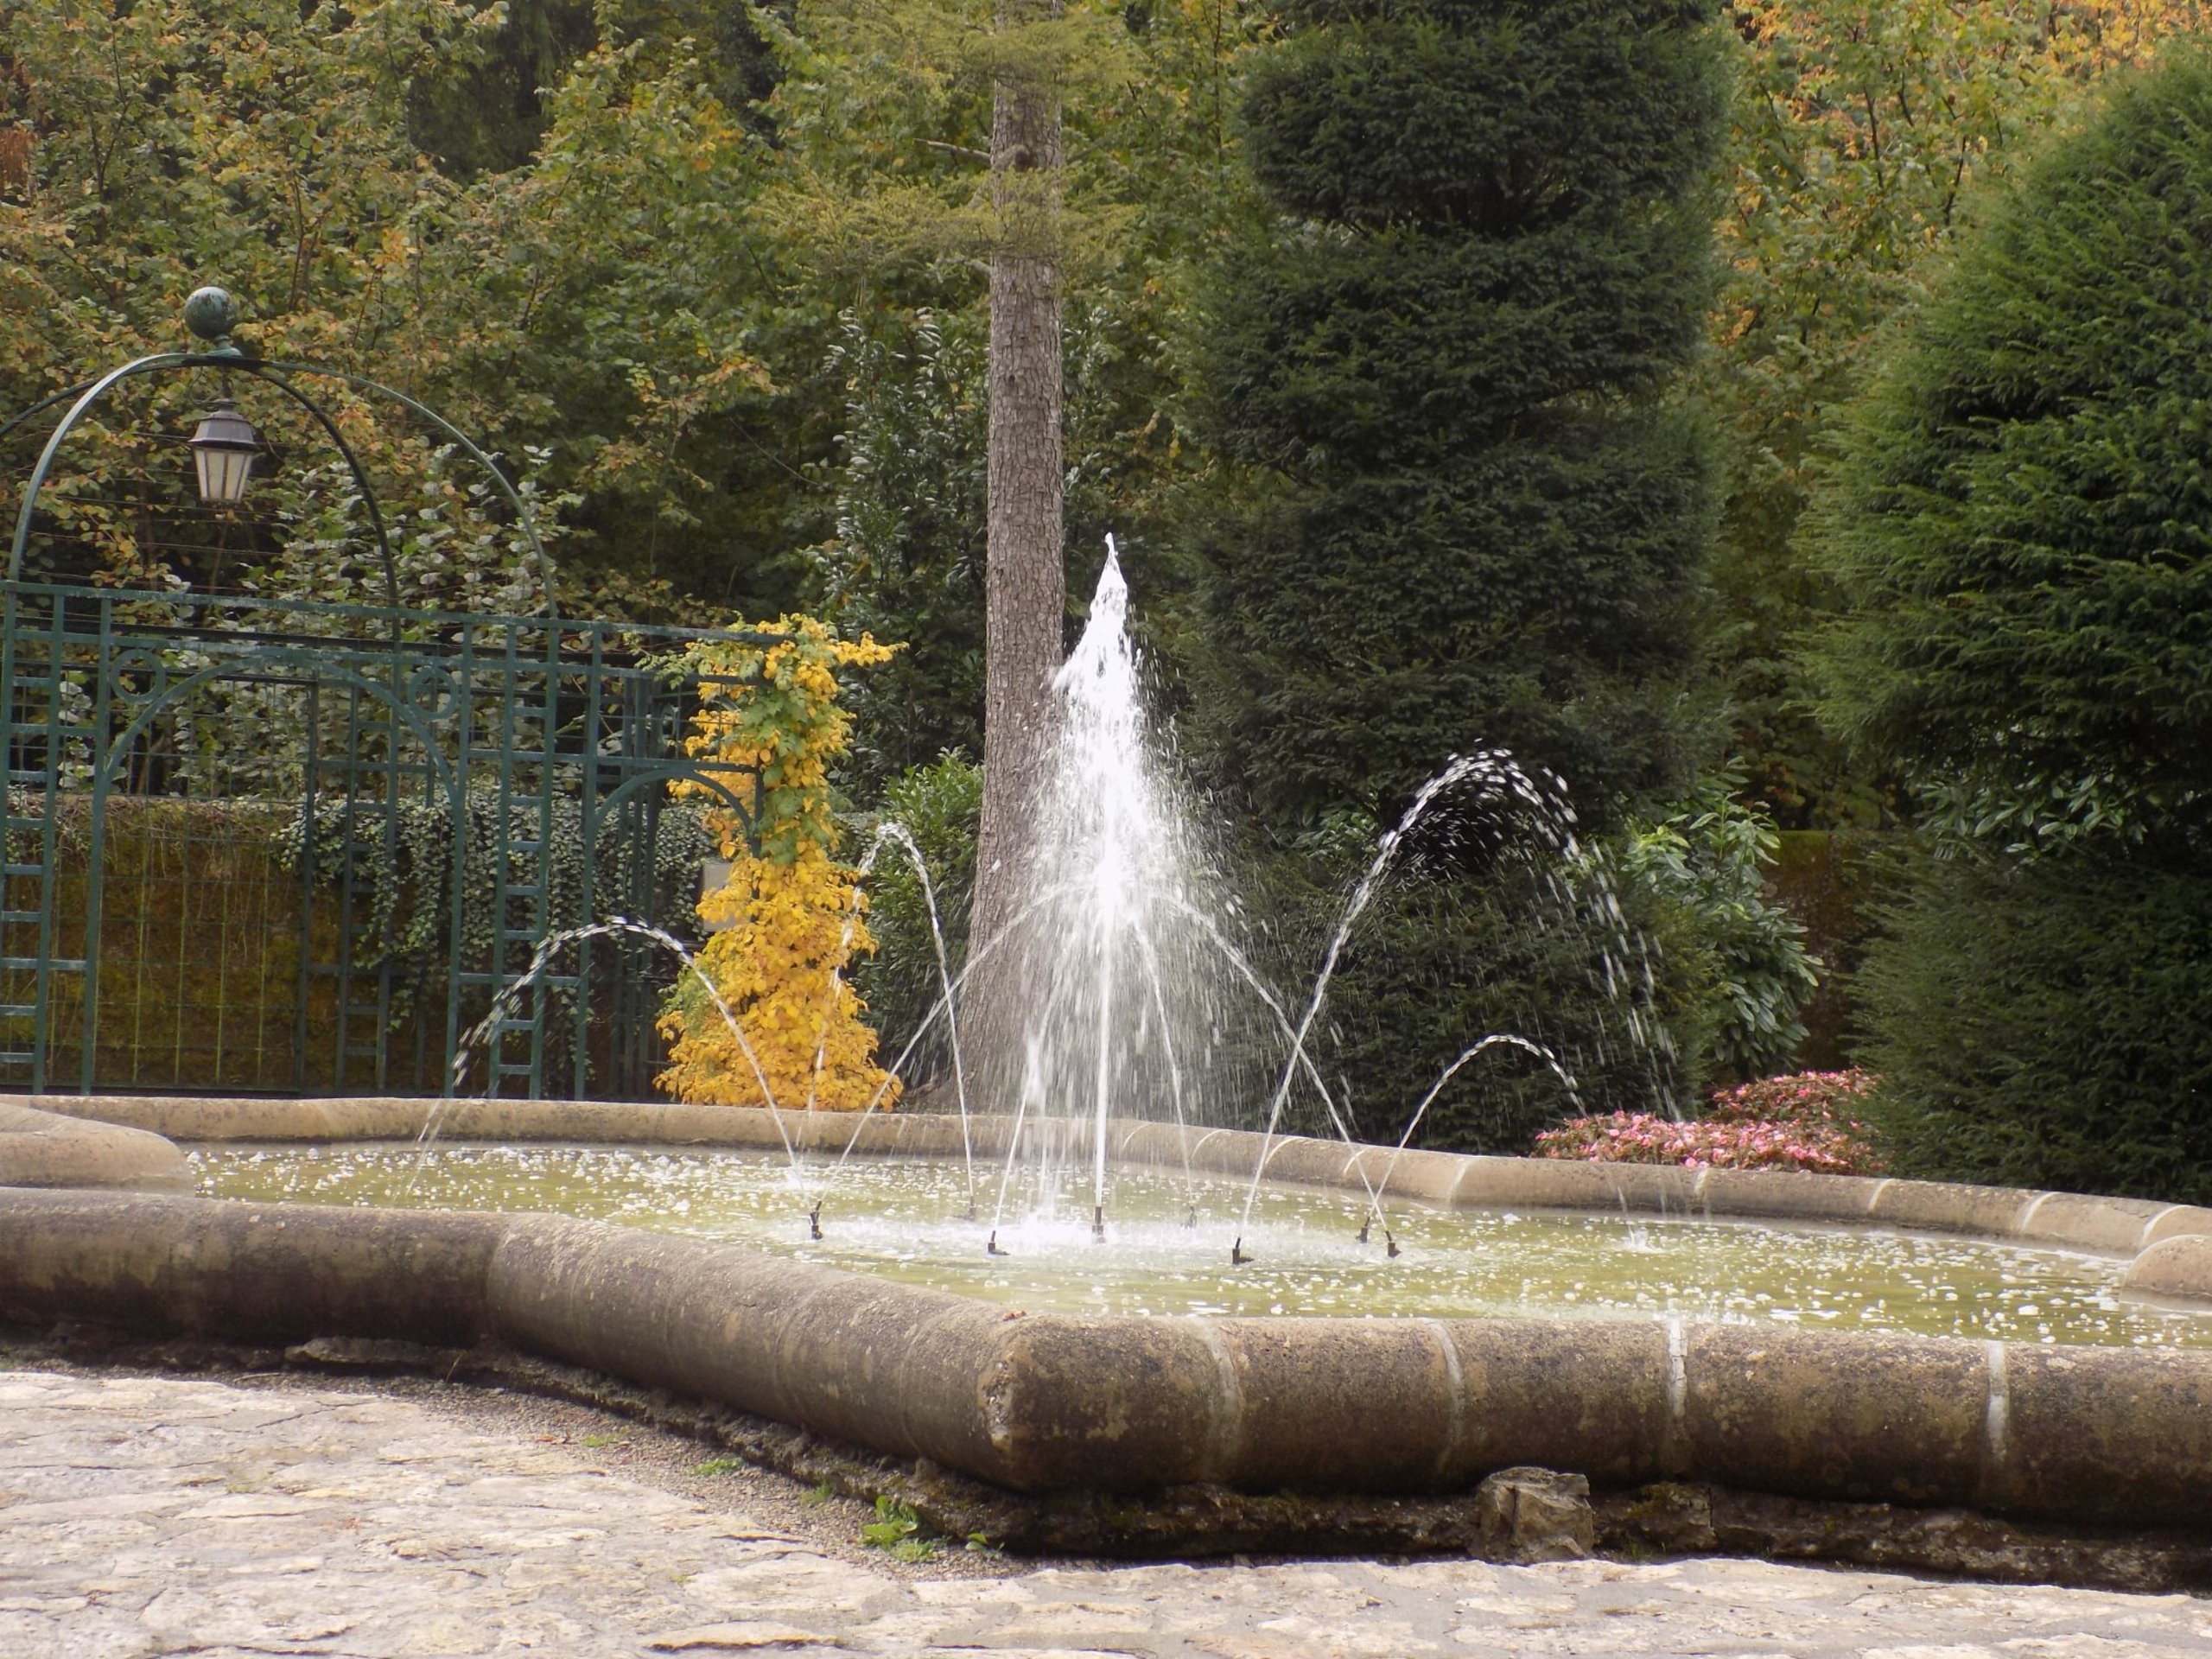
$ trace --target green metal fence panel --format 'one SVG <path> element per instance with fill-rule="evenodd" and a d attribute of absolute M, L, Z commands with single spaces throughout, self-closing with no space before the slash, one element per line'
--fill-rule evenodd
<path fill-rule="evenodd" d="M 691 933 L 703 838 L 696 809 L 671 803 L 671 785 L 690 779 L 749 825 L 760 780 L 699 767 L 683 748 L 700 690 L 681 664 L 699 632 L 519 615 L 437 613 L 197 593 L 140 593 L 16 581 L 0 583 L 0 741 L 8 785 L 0 819 L 0 1083 L 41 1090 L 158 1088 L 299 1093 L 452 1092 L 464 1033 L 524 980 L 548 934 L 617 915 Z M 652 1026 L 674 965 L 635 939 L 572 944 L 508 1008 L 461 1087 L 470 1092 L 645 1096 L 664 1051 Z"/>

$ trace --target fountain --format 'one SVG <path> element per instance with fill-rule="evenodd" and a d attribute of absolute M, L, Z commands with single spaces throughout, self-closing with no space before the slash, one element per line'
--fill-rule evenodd
<path fill-rule="evenodd" d="M 1126 627 L 1128 594 L 1111 537 L 1084 633 L 1054 682 L 1061 702 L 1055 769 L 1043 804 L 1036 874 L 1017 906 L 1018 924 L 994 946 L 1015 952 L 1028 1001 L 1022 1026 L 987 1063 L 1000 1095 L 1015 1104 L 1015 1130 L 1000 1179 L 994 1229 L 1004 1227 L 1016 1158 L 1023 1152 L 1050 1164 L 1066 1153 L 1088 1170 L 1092 1239 L 1105 1241 L 1109 1196 L 1109 1127 L 1116 1114 L 1147 1102 L 1177 1125 L 1184 1146 L 1192 1128 L 1215 1127 L 1231 1113 L 1241 1080 L 1216 1064 L 1224 1028 L 1248 1014 L 1240 989 L 1281 1019 L 1280 1005 L 1228 936 L 1218 897 L 1223 885 L 1192 826 L 1192 817 L 1147 739 L 1141 711 L 1140 665 Z M 1070 1107 L 1087 1133 L 1078 1151 L 1067 1124 L 1033 1133 Z M 1303 1054 L 1301 1032 L 1293 1036 L 1288 1065 L 1319 1078 Z"/>
<path fill-rule="evenodd" d="M 1187 1185 L 1191 1131 L 1218 1127 L 1252 1091 L 1252 1081 L 1213 1064 L 1225 1027 L 1263 1020 L 1233 1047 L 1255 1051 L 1273 1034 L 1284 1050 L 1264 1110 L 1264 1130 L 1227 1252 L 1238 1266 L 1264 1168 L 1297 1084 L 1306 1084 L 1336 1137 L 1353 1148 L 1353 1131 L 1306 1046 L 1345 946 L 1420 830 L 1472 798 L 1502 802 L 1533 823 L 1542 851 L 1572 864 L 1577 855 L 1571 812 L 1555 780 L 1542 789 L 1503 753 L 1454 758 L 1420 790 L 1349 894 L 1297 1021 L 1230 934 L 1232 906 L 1144 722 L 1139 658 L 1128 632 L 1128 589 L 1111 537 L 1086 627 L 1055 683 L 1062 702 L 1058 764 L 1042 815 L 1045 853 L 1004 936 L 976 954 L 967 970 L 1001 950 L 1017 954 L 1032 1004 L 1011 1057 L 997 1056 L 998 1093 L 1016 1103 L 983 1252 L 998 1257 L 1021 1156 L 1052 1170 L 1079 1135 L 1089 1181 L 1090 1239 L 1106 1243 L 1110 1179 L 1107 1133 L 1117 1112 L 1149 1103 L 1175 1123 Z M 827 1007 L 805 1101 L 779 1103 L 740 1023 L 683 942 L 659 928 L 619 917 L 552 933 L 456 1049 L 452 1092 L 464 1092 L 471 1065 L 566 947 L 598 937 L 636 937 L 670 953 L 729 1028 L 795 1170 L 803 1163 L 785 1116 L 813 1111 L 825 1046 Z M 891 1067 L 897 1073 L 938 1020 L 945 1025 L 963 1144 L 966 1219 L 978 1219 L 973 1141 L 958 1002 L 926 860 L 903 825 L 878 824 L 857 862 L 863 881 L 887 848 L 902 852 L 920 880 L 942 994 Z M 1439 1096 L 1471 1062 L 1497 1048 L 1528 1054 L 1558 1077 L 1564 1103 L 1580 1101 L 1574 1078 L 1555 1053 L 1522 1036 L 1485 1035 L 1449 1064 L 1406 1123 L 1402 1152 Z M 1614 964 L 1631 957 L 1618 905 L 1602 887 L 1603 912 L 1620 938 L 1606 956 L 1609 983 L 1626 982 Z M 1382 1216 L 1381 1197 L 1369 1185 L 1358 1242 Z M 433 1108 L 417 1146 L 434 1143 L 445 1114 Z M 848 948 L 859 919 L 858 883 L 842 935 Z M 1624 1022 L 1638 1041 L 1643 1035 L 1632 1004 Z M 1062 1117 L 1055 1107 L 1086 1102 L 1090 1110 Z M 1401 1253 L 1386 1224 L 1385 1259 Z M 833 973 L 826 1005 L 835 1006 L 839 975 Z M 809 1217 L 819 1237 L 819 1202 Z"/>
<path fill-rule="evenodd" d="M 1387 1147 L 1358 1144 L 1308 1049 L 1345 942 L 1431 817 L 1469 798 L 1524 807 L 1555 854 L 1576 851 L 1556 788 L 1491 753 L 1452 761 L 1381 842 L 1300 1005 L 1268 988 L 1236 937 L 1199 838 L 1144 744 L 1119 565 L 1110 556 L 1084 638 L 1062 675 L 1069 735 L 1050 822 L 1054 870 L 985 951 L 1054 942 L 1023 959 L 1037 1014 L 1021 1042 L 1009 1111 L 973 1111 L 950 964 L 931 1019 L 952 1033 L 957 1112 L 830 1114 L 769 1099 L 762 1109 L 448 1100 L 285 1101 L 44 1098 L 0 1116 L 0 1313 L 15 1322 L 88 1319 L 253 1341 L 366 1336 L 460 1351 L 487 1341 L 908 1460 L 918 1493 L 988 1493 L 1039 1547 L 1207 1548 L 1296 1535 L 1325 1547 L 1377 1494 L 1396 1505 L 1360 1536 L 1465 1545 L 1473 1535 L 1422 1522 L 1514 1465 L 1576 1471 L 1632 1508 L 1673 1483 L 1827 1505 L 1967 1506 L 2028 1526 L 2204 1529 L 2212 1499 L 2212 1211 L 2124 1200 L 1876 1179 L 1460 1156 L 1411 1144 L 1439 1094 L 1487 1054 L 1520 1053 L 1575 1093 L 1571 1066 L 1522 1035 L 1468 1041 Z M 1259 1085 L 1212 1066 L 1217 1028 L 1240 1018 L 1281 1041 L 1281 1062 Z M 1314 1495 L 1305 1531 L 1247 1533 L 1219 1522 L 1285 1491 Z M 1284 1133 L 1287 1106 L 1303 1085 L 1334 1138 Z M 96 1185 L 182 1180 L 213 1197 L 102 1192 Z M 1607 971 L 1629 988 L 1645 966 L 1623 929 Z M 1609 896 L 1581 879 L 1573 900 L 1618 922 Z M 1888 1535 L 1882 1560 L 1947 1561 Z M 1255 1128 L 1215 1128 L 1242 1090 Z M 910 839 L 887 827 L 864 856 L 896 846 L 920 863 Z M 998 1172 L 987 1219 L 976 1188 L 981 1165 Z"/>

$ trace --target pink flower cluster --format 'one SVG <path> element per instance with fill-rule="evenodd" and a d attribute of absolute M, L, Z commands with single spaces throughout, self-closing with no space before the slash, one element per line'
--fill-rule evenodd
<path fill-rule="evenodd" d="M 1641 1112 L 1579 1117 L 1536 1136 L 1535 1155 L 1564 1159 L 1674 1165 L 1689 1168 L 1792 1169 L 1826 1173 L 1879 1173 L 1881 1165 L 1853 1109 L 1878 1080 L 1862 1071 L 1771 1077 L 1714 1093 L 1707 1117 L 1678 1122 Z"/>

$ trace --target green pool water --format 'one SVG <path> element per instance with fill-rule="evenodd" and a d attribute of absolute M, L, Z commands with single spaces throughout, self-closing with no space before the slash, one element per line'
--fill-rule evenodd
<path fill-rule="evenodd" d="M 1885 1331 L 2034 1342 L 2212 1347 L 2212 1317 L 2122 1294 L 2120 1261 L 1948 1236 L 1681 1218 L 1387 1208 L 1388 1224 L 1402 1253 L 1390 1259 L 1380 1225 L 1359 1243 L 1362 1200 L 1342 1193 L 1262 1187 L 1242 1236 L 1251 1263 L 1230 1264 L 1245 1197 L 1244 1184 L 1163 1172 L 1115 1171 L 1108 1198 L 1108 1242 L 1093 1243 L 1088 1173 L 1020 1172 L 999 1211 L 997 1167 L 976 1170 L 977 1220 L 968 1220 L 969 1183 L 961 1166 L 859 1159 L 792 1169 L 782 1157 L 720 1151 L 445 1145 L 422 1155 L 410 1146 L 354 1144 L 308 1148 L 204 1148 L 193 1154 L 202 1191 L 214 1197 L 340 1204 L 551 1211 L 734 1242 L 805 1260 L 1044 1310 L 1074 1313 L 1375 1316 L 1662 1316 L 1779 1323 L 1810 1330 Z M 808 1211 L 820 1200 L 822 1239 L 810 1238 Z M 984 1253 L 995 1217 L 1002 1258 Z"/>

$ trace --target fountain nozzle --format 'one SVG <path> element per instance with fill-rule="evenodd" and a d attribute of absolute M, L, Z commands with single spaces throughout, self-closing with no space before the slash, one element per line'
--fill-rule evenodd
<path fill-rule="evenodd" d="M 995 1229 L 989 1236 L 986 1245 L 987 1255 L 994 1257 L 1004 1257 L 1010 1254 L 997 1244 Z"/>
<path fill-rule="evenodd" d="M 1400 1256 L 1402 1253 L 1401 1248 L 1396 1243 L 1389 1230 L 1386 1228 L 1385 1234 L 1387 1247 L 1387 1256 L 1392 1260 Z"/>
<path fill-rule="evenodd" d="M 1242 1250 L 1242 1240 L 1240 1236 L 1234 1243 L 1232 1248 L 1232 1266 L 1240 1266 L 1249 1264 L 1253 1259 Z"/>
<path fill-rule="evenodd" d="M 1186 1230 L 1195 1230 L 1198 1225 L 1198 1207 L 1192 1204 L 1189 1208 L 1189 1212 L 1184 1226 Z"/>
<path fill-rule="evenodd" d="M 1106 1240 L 1106 1228 L 1103 1205 L 1094 1205 L 1093 1236 L 1094 1243 L 1103 1243 Z"/>
<path fill-rule="evenodd" d="M 823 1236 L 820 1225 L 820 1217 L 822 1207 L 822 1201 L 817 1200 L 809 1213 L 810 1234 L 811 1239 L 819 1240 Z"/>
<path fill-rule="evenodd" d="M 1364 1245 L 1370 1242 L 1371 1221 L 1371 1216 L 1363 1216 L 1361 1228 L 1357 1236 L 1357 1242 Z"/>

